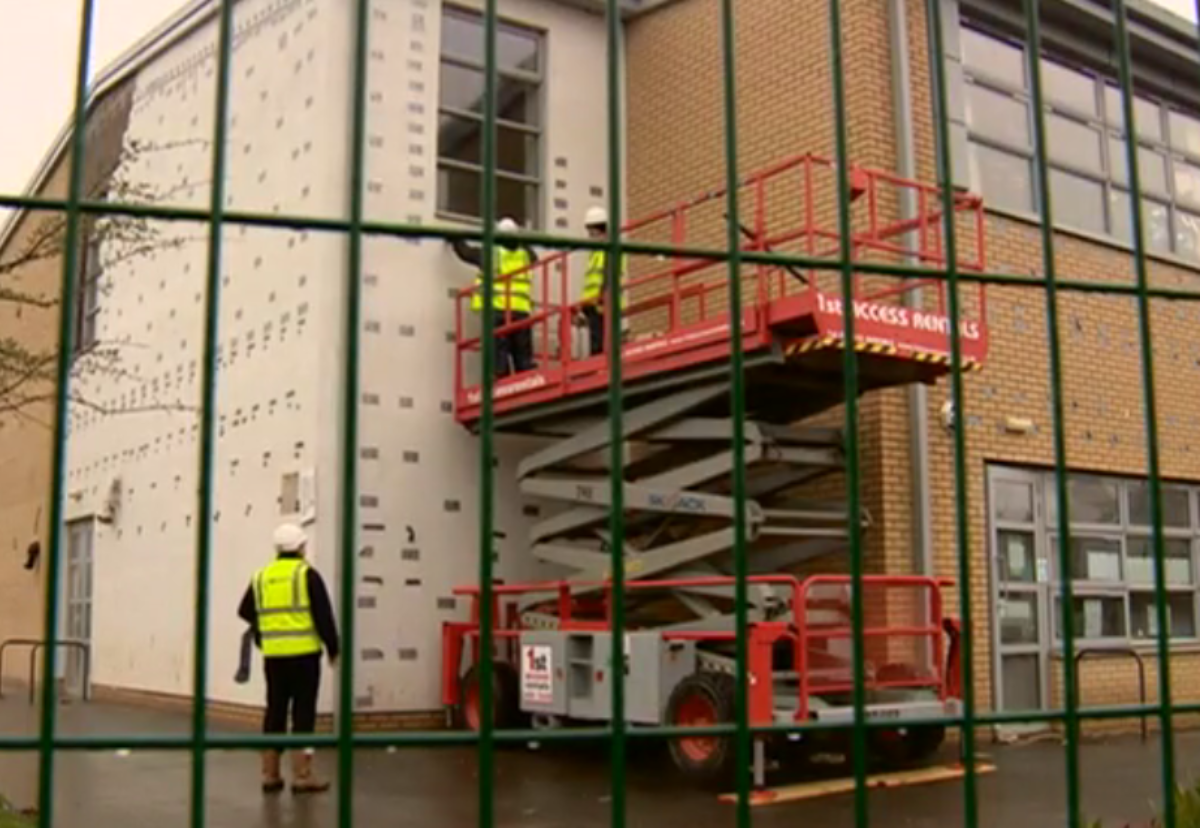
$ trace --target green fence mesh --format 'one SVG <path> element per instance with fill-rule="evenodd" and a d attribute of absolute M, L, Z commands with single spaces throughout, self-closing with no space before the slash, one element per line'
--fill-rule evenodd
<path fill-rule="evenodd" d="M 497 0 L 486 1 L 486 85 L 482 163 L 485 170 L 480 232 L 366 221 L 363 206 L 369 1 L 356 1 L 352 144 L 348 221 L 227 211 L 225 193 L 233 1 L 220 2 L 218 66 L 211 200 L 208 210 L 174 209 L 84 200 L 85 121 L 95 0 L 83 0 L 68 195 L 65 200 L 4 196 L 3 207 L 64 211 L 67 240 L 62 271 L 57 400 L 44 627 L 46 639 L 57 639 L 63 548 L 68 397 L 81 227 L 85 217 L 106 213 L 154 219 L 208 222 L 209 233 L 199 464 L 201 481 L 197 514 L 211 516 L 214 506 L 214 415 L 218 377 L 216 345 L 223 225 L 238 224 L 345 234 L 349 240 L 345 274 L 347 302 L 343 435 L 340 620 L 346 653 L 354 653 L 358 416 L 362 248 L 364 236 L 483 240 L 484 272 L 491 272 L 496 242 L 496 184 Z M 690 250 L 624 241 L 616 233 L 607 241 L 524 234 L 522 240 L 553 249 L 605 249 L 615 261 L 625 252 L 719 260 L 729 264 L 729 307 L 742 307 L 740 269 L 749 262 L 839 272 L 844 299 L 852 293 L 855 271 L 943 281 L 949 286 L 949 317 L 960 318 L 959 285 L 965 282 L 1021 286 L 1044 293 L 1047 314 L 1059 535 L 1070 537 L 1059 302 L 1063 291 L 1133 296 L 1137 299 L 1155 561 L 1165 561 L 1160 461 L 1150 323 L 1150 299 L 1195 299 L 1189 291 L 1150 287 L 1140 198 L 1131 199 L 1135 286 L 1057 278 L 1040 63 L 1039 2 L 1025 0 L 1024 12 L 1035 120 L 1036 178 L 1041 216 L 1043 278 L 1002 273 L 965 273 L 958 270 L 952 188 L 944 185 L 945 268 L 852 262 L 849 171 L 838 163 L 840 254 L 836 260 L 742 250 L 739 236 L 737 103 L 735 37 L 736 3 L 720 0 L 728 229 L 726 250 Z M 205 826 L 206 753 L 214 749 L 247 750 L 297 745 L 295 737 L 210 735 L 205 708 L 210 601 L 211 519 L 197 520 L 192 736 L 65 737 L 57 732 L 56 650 L 47 648 L 42 670 L 40 731 L 37 737 L 0 739 L 3 750 L 36 750 L 40 753 L 39 825 L 53 824 L 56 752 L 128 748 L 191 751 L 191 825 Z M 1063 709 L 1025 715 L 976 712 L 972 624 L 964 624 L 962 644 L 962 754 L 965 765 L 963 825 L 976 826 L 980 819 L 975 766 L 976 726 L 1026 720 L 1061 722 L 1066 729 L 1065 782 L 1071 824 L 1080 821 L 1080 721 L 1152 715 L 1161 720 L 1163 825 L 1175 825 L 1172 715 L 1200 707 L 1172 703 L 1165 566 L 1155 570 L 1159 702 L 1079 710 L 1073 658 L 1064 658 Z M 477 743 L 479 754 L 479 825 L 495 826 L 496 742 L 525 742 L 533 733 L 495 731 L 492 713 L 492 662 L 482 659 L 482 733 L 445 732 L 365 733 L 352 731 L 355 659 L 341 662 L 337 733 L 303 740 L 338 751 L 337 825 L 353 826 L 355 749 Z M 734 735 L 739 762 L 737 825 L 750 826 L 750 761 L 754 736 L 780 727 L 750 727 L 747 714 L 747 586 L 744 441 L 733 438 L 737 597 L 737 723 L 688 730 L 688 734 Z M 482 413 L 479 442 L 479 567 L 482 638 L 488 640 L 496 622 L 492 612 L 494 503 L 493 319 L 483 313 Z M 614 828 L 628 824 L 625 790 L 626 740 L 678 736 L 678 728 L 625 728 L 625 685 L 612 682 L 613 727 L 536 734 L 537 739 L 607 739 L 611 749 L 611 818 Z M 622 24 L 616 0 L 607 0 L 609 214 L 612 227 L 622 224 Z M 962 428 L 953 431 L 955 520 L 960 612 L 964 620 L 974 618 L 965 436 Z M 858 440 L 858 356 L 848 347 L 844 351 L 845 441 L 849 514 L 859 514 L 861 479 Z M 865 720 L 864 663 L 857 658 L 854 673 L 855 825 L 870 825 L 866 780 L 867 731 L 880 723 Z M 848 139 L 841 2 L 828 0 L 837 159 L 846 160 Z M 623 487 L 612 477 L 610 516 L 614 640 L 621 640 L 624 629 Z M 932 60 L 938 183 L 952 180 L 946 78 L 940 60 Z M 1127 136 L 1136 133 L 1126 3 L 1115 0 L 1117 58 Z M 731 314 L 733 352 L 729 362 L 733 435 L 742 433 L 746 415 L 740 314 Z M 613 468 L 622 468 L 622 365 L 615 359 L 608 394 Z M 951 393 L 963 414 L 962 351 L 958 324 L 951 324 Z M 943 55 L 941 2 L 926 0 L 930 55 Z M 857 583 L 864 573 L 860 522 L 850 520 L 851 576 Z M 862 589 L 854 589 L 852 618 L 856 651 L 863 651 Z M 1140 192 L 1136 145 L 1124 140 L 1131 191 Z M 1072 612 L 1061 614 L 1065 653 L 1075 652 Z M 619 341 L 623 325 L 618 302 L 608 320 L 612 341 Z M 1062 606 L 1072 606 L 1071 580 L 1061 583 Z M 845 314 L 845 336 L 854 340 L 854 313 Z M 1059 564 L 1069 571 L 1069 544 L 1061 543 Z M 493 284 L 485 279 L 483 305 L 492 307 Z"/>

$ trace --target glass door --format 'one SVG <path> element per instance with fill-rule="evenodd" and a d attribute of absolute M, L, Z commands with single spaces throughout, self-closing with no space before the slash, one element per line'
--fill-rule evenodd
<path fill-rule="evenodd" d="M 997 709 L 1003 712 L 1024 712 L 1045 710 L 1048 702 L 1049 637 L 1048 622 L 1048 589 L 1050 570 L 1042 525 L 1040 481 L 1038 476 L 1014 470 L 992 468 L 989 472 L 990 552 L 995 651 L 994 674 L 994 693 Z M 1044 722 L 1000 727 L 1009 732 L 1044 729 Z"/>
<path fill-rule="evenodd" d="M 63 638 L 91 645 L 93 537 L 94 521 L 86 520 L 67 525 L 67 559 L 65 589 Z M 65 669 L 65 688 L 68 694 L 83 697 L 85 688 L 84 657 L 77 647 L 66 647 L 60 653 Z"/>

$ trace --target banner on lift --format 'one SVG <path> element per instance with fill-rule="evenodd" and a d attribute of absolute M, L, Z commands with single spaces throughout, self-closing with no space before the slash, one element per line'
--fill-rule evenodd
<path fill-rule="evenodd" d="M 523 702 L 537 704 L 551 704 L 553 700 L 553 683 L 552 679 L 553 663 L 552 647 L 543 645 L 524 645 L 522 649 L 521 662 L 521 693 Z"/>
<path fill-rule="evenodd" d="M 883 304 L 860 300 L 854 300 L 855 318 L 861 321 L 891 328 L 925 332 L 941 335 L 949 335 L 950 321 L 948 316 L 897 305 Z M 841 298 L 817 293 L 819 313 L 837 316 L 843 316 L 843 304 Z M 969 340 L 978 340 L 982 337 L 978 320 L 962 319 L 959 323 L 961 336 Z"/>

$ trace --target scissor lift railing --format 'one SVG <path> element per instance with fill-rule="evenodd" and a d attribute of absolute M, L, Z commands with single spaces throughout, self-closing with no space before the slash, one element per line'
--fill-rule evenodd
<path fill-rule="evenodd" d="M 847 706 L 837 701 L 851 691 L 852 652 L 831 658 L 826 645 L 831 641 L 851 641 L 849 575 L 820 575 L 804 579 L 782 574 L 748 576 L 748 586 L 772 588 L 782 596 L 778 613 L 749 625 L 750 720 L 757 725 L 773 724 L 782 718 L 800 722 L 837 714 Z M 611 582 L 606 580 L 587 583 L 596 600 L 582 602 L 574 592 L 580 584 L 564 581 L 496 585 L 492 590 L 493 614 L 496 622 L 490 647 L 480 640 L 480 591 L 475 586 L 456 589 L 455 594 L 471 601 L 468 620 L 444 624 L 443 630 L 442 701 L 449 709 L 462 703 L 460 681 L 465 661 L 476 662 L 486 651 L 511 662 L 516 660 L 515 644 L 528 629 L 519 608 L 532 600 L 554 605 L 563 634 L 607 630 L 611 622 Z M 925 620 L 919 623 L 890 623 L 883 619 L 864 625 L 864 643 L 887 658 L 898 649 L 887 645 L 922 642 L 932 658 L 871 666 L 866 675 L 867 691 L 927 689 L 942 703 L 954 696 L 953 668 L 945 657 L 945 620 L 941 590 L 954 582 L 925 576 L 864 575 L 861 586 L 868 591 L 911 591 L 924 606 Z M 631 596 L 683 590 L 721 589 L 733 587 L 733 577 L 714 576 L 633 582 L 625 586 Z M 711 647 L 732 644 L 737 631 L 731 630 L 662 630 L 663 640 L 691 641 Z M 831 592 L 838 594 L 840 611 L 832 619 L 826 610 Z M 778 644 L 784 643 L 788 657 L 780 667 Z M 646 628 L 631 623 L 626 630 L 638 633 Z M 903 664 L 904 670 L 877 669 Z"/>
<path fill-rule="evenodd" d="M 621 345 L 624 379 L 630 385 L 660 375 L 726 359 L 731 349 L 727 264 L 685 252 L 723 247 L 725 191 L 721 188 L 624 225 L 622 240 L 677 248 L 681 254 L 664 258 L 635 256 L 624 286 L 629 300 L 623 312 L 632 333 Z M 500 378 L 494 389 L 496 414 L 604 389 L 608 382 L 608 336 L 601 355 L 579 355 L 574 346 L 575 321 L 585 304 L 578 299 L 577 257 L 566 251 L 548 256 L 530 268 L 535 311 L 520 322 L 507 315 L 494 330 L 498 337 L 526 328 L 533 330 L 535 369 Z M 750 222 L 742 226 L 743 250 L 832 260 L 840 251 L 832 160 L 808 154 L 791 158 L 743 179 L 738 190 Z M 941 189 L 857 165 L 850 170 L 853 230 L 850 246 L 856 262 L 946 266 Z M 743 269 L 743 346 L 748 354 L 782 343 L 795 355 L 838 344 L 842 302 L 832 274 L 770 264 L 751 264 Z M 885 358 L 911 358 L 944 366 L 950 347 L 944 283 L 938 279 L 906 279 L 858 272 L 855 277 L 856 347 Z M 457 418 L 468 425 L 479 415 L 480 389 L 478 381 L 480 338 L 467 322 L 478 316 L 468 308 L 477 288 L 470 285 L 457 295 L 455 377 Z M 957 268 L 980 271 L 985 267 L 984 212 L 978 197 L 956 192 L 953 200 L 959 232 Z M 982 285 L 960 288 L 963 307 L 971 315 L 961 322 L 965 366 L 977 367 L 986 355 L 986 295 Z M 901 295 L 924 288 L 926 294 L 917 308 L 900 307 Z M 902 199 L 916 204 L 914 217 L 897 218 Z M 497 280 L 493 290 L 502 295 L 515 274 Z M 900 370 L 892 384 L 912 381 L 913 375 Z"/>

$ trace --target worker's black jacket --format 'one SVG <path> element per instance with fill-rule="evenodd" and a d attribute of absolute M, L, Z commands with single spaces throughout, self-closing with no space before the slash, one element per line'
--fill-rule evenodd
<path fill-rule="evenodd" d="M 324 646 L 327 656 L 332 660 L 338 657 L 340 650 L 340 641 L 330 599 L 324 581 L 316 569 L 310 566 L 306 571 L 310 608 L 316 630 Z M 238 611 L 238 616 L 252 627 L 256 643 L 261 647 L 261 641 L 257 621 L 257 608 L 252 583 L 243 595 Z M 282 553 L 278 557 L 282 559 L 289 559 L 298 557 L 297 553 Z"/>
<path fill-rule="evenodd" d="M 482 270 L 482 247 L 473 245 L 463 239 L 455 239 L 451 241 L 451 245 L 457 257 L 464 262 Z M 520 245 L 530 255 L 530 262 L 535 264 L 538 260 L 538 255 L 529 245 Z"/>

